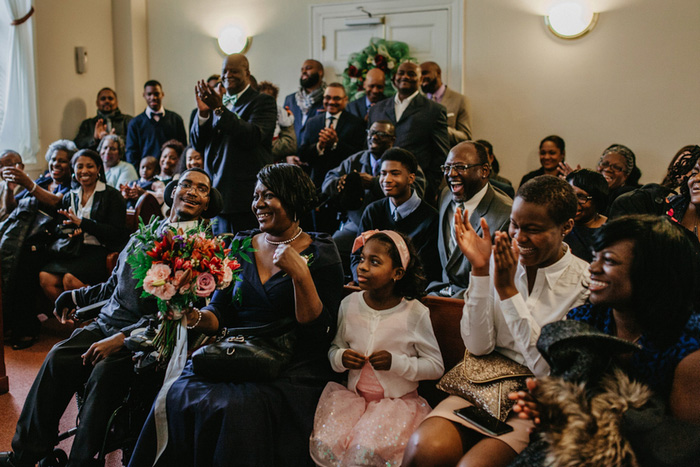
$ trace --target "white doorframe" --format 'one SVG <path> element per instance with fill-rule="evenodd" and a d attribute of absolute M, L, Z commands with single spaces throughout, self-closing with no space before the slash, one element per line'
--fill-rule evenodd
<path fill-rule="evenodd" d="M 448 70 L 443 69 L 443 79 L 456 88 L 453 83 L 459 83 L 459 91 L 463 93 L 465 72 L 464 55 L 464 41 L 466 36 L 464 31 L 465 17 L 465 0 L 379 0 L 375 1 L 361 1 L 357 2 L 310 5 L 310 22 L 311 26 L 310 43 L 310 56 L 316 59 L 320 59 L 322 42 L 321 33 L 324 18 L 355 17 L 362 14 L 359 7 L 371 13 L 393 13 L 416 12 L 431 10 L 438 8 L 447 8 L 450 20 L 450 31 L 448 31 L 449 42 L 448 47 L 451 65 Z"/>

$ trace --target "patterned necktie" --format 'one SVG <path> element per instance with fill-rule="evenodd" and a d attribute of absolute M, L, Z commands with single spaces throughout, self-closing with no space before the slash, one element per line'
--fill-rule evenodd
<path fill-rule="evenodd" d="M 235 106 L 236 102 L 237 102 L 238 96 L 237 94 L 232 96 L 228 94 L 224 94 L 222 98 L 222 102 L 225 107 L 229 108 L 229 103 L 231 107 Z"/>

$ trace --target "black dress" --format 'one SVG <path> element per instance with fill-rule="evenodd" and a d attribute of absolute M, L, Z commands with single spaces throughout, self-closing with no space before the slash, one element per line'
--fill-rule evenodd
<path fill-rule="evenodd" d="M 324 307 L 320 316 L 312 323 L 298 326 L 298 345 L 292 363 L 277 380 L 269 383 L 243 383 L 213 382 L 194 374 L 190 361 L 167 394 L 168 445 L 157 466 L 280 466 L 313 465 L 309 455 L 309 441 L 317 402 L 326 383 L 335 377 L 328 362 L 327 353 L 337 325 L 337 311 L 342 295 L 343 271 L 337 250 L 329 235 L 310 233 L 313 243 L 301 254 L 307 257 L 313 280 Z M 295 316 L 294 291 L 291 277 L 280 271 L 261 284 L 254 257 L 252 264 L 243 262 L 242 281 L 235 287 L 240 293 L 240 302 L 232 301 L 231 292 L 217 292 L 208 308 L 219 310 L 224 326 L 255 326 L 273 322 L 287 316 Z M 130 466 L 152 465 L 155 452 L 155 427 L 152 410 L 131 459 Z M 260 231 L 238 233 L 241 238 L 254 235 Z"/>

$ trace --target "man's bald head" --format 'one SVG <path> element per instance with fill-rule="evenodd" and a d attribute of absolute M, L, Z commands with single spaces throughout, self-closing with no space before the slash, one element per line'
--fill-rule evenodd
<path fill-rule="evenodd" d="M 225 58 L 222 67 L 222 81 L 229 95 L 234 95 L 243 91 L 250 82 L 249 60 L 242 54 L 231 54 Z"/>
<path fill-rule="evenodd" d="M 386 79 L 385 73 L 380 68 L 374 68 L 369 70 L 363 83 L 363 87 L 370 102 L 374 104 L 378 102 L 384 98 L 385 79 Z"/>

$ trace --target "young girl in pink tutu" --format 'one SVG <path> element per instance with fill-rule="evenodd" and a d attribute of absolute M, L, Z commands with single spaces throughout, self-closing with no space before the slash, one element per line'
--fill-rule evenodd
<path fill-rule="evenodd" d="M 364 243 L 357 271 L 360 291 L 347 296 L 340 304 L 337 333 L 329 352 L 330 365 L 339 373 L 349 370 L 347 387 L 333 382 L 328 383 L 320 398 L 310 442 L 311 456 L 319 466 L 369 465 L 396 466 L 401 464 L 406 441 L 430 410 L 428 403 L 417 394 L 418 381 L 428 379 L 436 379 L 444 373 L 442 357 L 432 328 L 428 309 L 417 299 L 426 287 L 420 260 L 409 240 L 395 231 L 368 231 L 356 240 L 356 249 Z"/>

